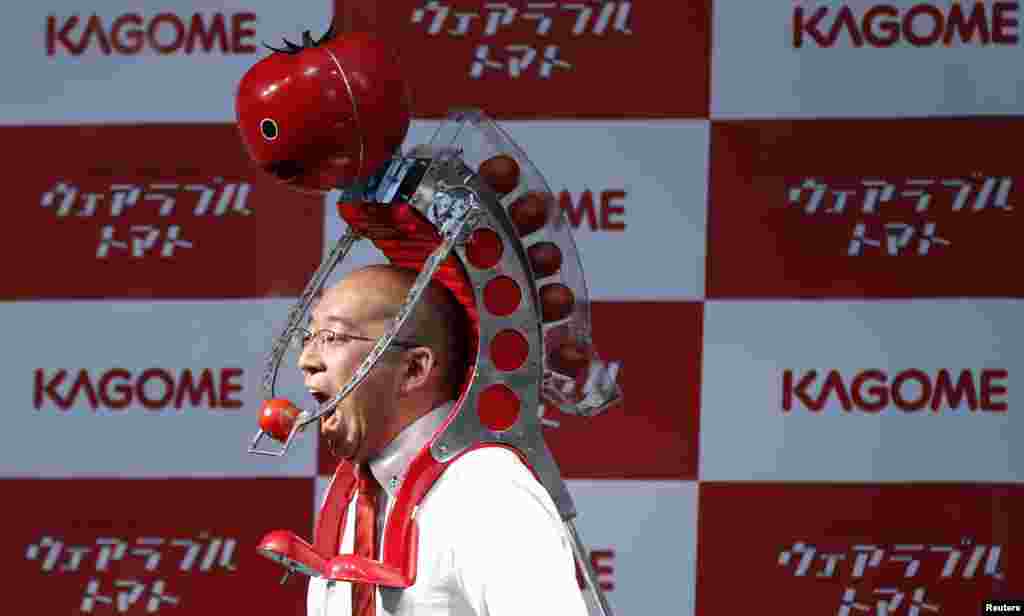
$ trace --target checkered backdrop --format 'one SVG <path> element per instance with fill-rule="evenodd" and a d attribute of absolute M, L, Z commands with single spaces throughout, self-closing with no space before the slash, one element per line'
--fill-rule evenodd
<path fill-rule="evenodd" d="M 964 615 L 976 613 L 983 597 L 1024 595 L 1008 574 L 1009 554 L 1024 548 L 1009 526 L 1024 515 L 1020 422 L 1012 426 L 1012 380 L 1024 363 L 1019 298 L 1023 295 L 1019 144 L 1024 142 L 1021 3 L 876 0 L 505 1 L 254 0 L 44 0 L 5 5 L 1 132 L 6 145 L 8 238 L 1 244 L 6 435 L 0 458 L 5 511 L 0 556 L 10 611 L 38 614 L 303 614 L 304 584 L 277 585 L 279 569 L 255 555 L 254 544 L 268 529 L 285 528 L 311 535 L 315 503 L 331 467 L 308 438 L 285 460 L 246 455 L 260 401 L 260 374 L 272 335 L 342 226 L 332 204 L 286 191 L 248 164 L 233 124 L 234 89 L 243 73 L 281 39 L 322 32 L 333 16 L 344 29 L 377 29 L 399 46 L 412 86 L 417 116 L 406 145 L 422 144 L 450 106 L 477 106 L 499 120 L 545 174 L 575 230 L 592 296 L 596 342 L 607 357 L 623 361 L 626 403 L 591 421 L 546 412 L 559 425 L 546 433 L 581 512 L 579 526 L 616 614 Z M 370 251 L 356 255 L 356 265 L 382 259 Z"/>

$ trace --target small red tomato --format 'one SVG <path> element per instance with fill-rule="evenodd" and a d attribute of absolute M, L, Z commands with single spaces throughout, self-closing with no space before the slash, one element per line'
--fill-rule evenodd
<path fill-rule="evenodd" d="M 270 399 L 265 402 L 260 412 L 259 421 L 260 429 L 275 439 L 282 442 L 286 441 L 300 412 L 295 406 L 285 399 Z"/>

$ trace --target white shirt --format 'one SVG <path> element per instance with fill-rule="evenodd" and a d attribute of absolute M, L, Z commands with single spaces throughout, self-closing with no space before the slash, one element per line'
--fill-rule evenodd
<path fill-rule="evenodd" d="M 502 448 L 485 448 L 466 453 L 448 467 L 422 501 L 418 515 L 419 539 L 416 584 L 406 589 L 377 587 L 377 616 L 586 616 L 587 608 L 577 583 L 572 545 L 550 495 L 514 453 Z M 377 524 L 381 527 L 410 462 L 451 411 L 451 401 L 413 422 L 369 465 L 372 473 L 384 489 L 386 502 Z M 351 614 L 351 585 L 347 582 L 329 582 L 322 578 L 310 578 L 307 599 L 307 616 L 347 616 Z M 355 499 L 352 499 L 339 553 L 353 553 L 354 543 Z"/>

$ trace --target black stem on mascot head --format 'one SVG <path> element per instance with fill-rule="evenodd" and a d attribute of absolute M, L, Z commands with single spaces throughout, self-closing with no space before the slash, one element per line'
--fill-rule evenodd
<path fill-rule="evenodd" d="M 334 39 L 337 34 L 333 20 L 329 27 L 322 37 L 318 39 L 314 39 L 309 30 L 304 31 L 302 35 L 302 45 L 298 45 L 289 41 L 285 38 L 282 39 L 285 45 L 285 49 L 276 48 L 271 46 L 264 42 L 263 46 L 272 51 L 278 53 L 293 55 L 300 53 L 305 49 L 311 49 L 319 46 Z"/>

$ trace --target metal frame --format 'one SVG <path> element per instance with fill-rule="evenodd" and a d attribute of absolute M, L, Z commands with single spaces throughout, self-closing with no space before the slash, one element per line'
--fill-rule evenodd
<path fill-rule="evenodd" d="M 602 616 L 611 616 L 610 607 L 598 584 L 586 550 L 573 521 L 578 513 L 557 465 L 543 437 L 541 419 L 534 410 L 542 404 L 541 389 L 544 376 L 545 341 L 537 285 L 524 248 L 502 202 L 491 188 L 452 151 L 438 153 L 419 181 L 408 203 L 439 227 L 443 241 L 428 258 L 386 335 L 382 336 L 343 389 L 315 412 L 301 412 L 280 453 L 257 450 L 257 444 L 264 433 L 260 430 L 248 451 L 263 455 L 283 456 L 298 433 L 330 412 L 364 380 L 402 328 L 436 272 L 453 251 L 458 256 L 473 287 L 476 303 L 481 313 L 479 337 L 474 374 L 461 401 L 430 445 L 430 454 L 437 463 L 447 463 L 476 444 L 487 443 L 506 445 L 519 451 L 552 498 L 565 525 L 595 602 Z M 274 343 L 263 384 L 268 397 L 272 397 L 276 374 L 287 347 L 287 339 L 335 267 L 341 263 L 359 236 L 350 230 L 340 239 L 318 270 L 291 313 L 285 329 Z M 477 413 L 480 393 L 494 383 L 505 383 L 520 398 L 520 412 L 514 424 L 504 431 L 493 431 L 482 424 Z M 500 372 L 491 361 L 489 347 L 496 333 L 513 328 L 526 338 L 530 352 L 520 369 Z M 512 314 L 502 317 L 487 315 L 482 293 L 488 282 L 499 276 L 509 276 L 520 288 L 523 300 Z M 505 249 L 498 264 L 485 270 L 474 267 L 466 254 L 466 243 L 472 231 L 487 227 L 499 235 Z M 372 191 L 386 204 L 394 197 L 409 171 L 415 168 L 408 158 L 394 160 Z M 461 209 L 438 213 L 433 207 L 439 194 L 468 197 Z"/>

